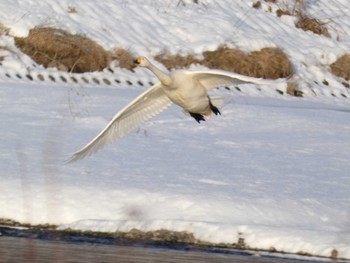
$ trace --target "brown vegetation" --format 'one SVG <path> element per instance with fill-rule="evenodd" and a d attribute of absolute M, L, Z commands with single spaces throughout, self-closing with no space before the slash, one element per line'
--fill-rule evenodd
<path fill-rule="evenodd" d="M 280 9 L 280 8 L 276 10 L 276 13 L 278 17 L 280 17 L 284 15 L 291 15 L 291 14 L 288 10 Z"/>
<path fill-rule="evenodd" d="M 281 50 L 277 48 L 265 48 L 261 50 L 253 52 L 250 55 L 252 61 L 251 68 L 251 72 L 249 75 L 257 77 L 273 79 L 290 77 L 293 73 L 293 67 L 286 54 Z"/>
<path fill-rule="evenodd" d="M 185 231 L 178 231 L 162 230 L 148 231 L 146 232 L 135 229 L 132 229 L 128 232 L 117 232 L 116 235 L 120 237 L 129 239 L 134 240 L 139 240 L 156 241 L 167 242 L 182 243 L 193 244 L 199 241 L 197 241 L 192 233 Z"/>
<path fill-rule="evenodd" d="M 246 75 L 261 78 L 273 79 L 289 77 L 293 74 L 293 70 L 292 65 L 288 58 L 280 49 L 274 48 L 265 48 L 259 51 L 255 51 L 247 54 L 240 50 L 236 49 L 232 49 L 225 47 L 221 47 L 214 51 L 207 51 L 203 53 L 204 59 L 197 59 L 191 55 L 184 57 L 177 55 L 172 56 L 168 55 L 160 55 L 155 58 L 169 69 L 187 67 L 192 64 L 200 64 L 210 68 L 221 69 Z"/>
<path fill-rule="evenodd" d="M 348 81 L 350 80 L 350 54 L 345 54 L 342 56 L 330 66 L 331 70 L 331 72 L 335 75 L 339 77 L 341 77 Z"/>
<path fill-rule="evenodd" d="M 252 7 L 257 9 L 261 8 L 261 2 L 259 1 L 255 2 L 252 4 Z"/>
<path fill-rule="evenodd" d="M 185 56 L 181 56 L 177 54 L 175 55 L 171 55 L 164 53 L 161 54 L 156 56 L 155 55 L 155 60 L 159 61 L 161 63 L 168 69 L 173 69 L 184 68 L 188 67 L 192 64 L 201 64 L 201 60 L 200 60 L 196 58 L 192 55 Z"/>
<path fill-rule="evenodd" d="M 84 72 L 100 71 L 109 66 L 110 60 L 110 54 L 94 41 L 79 35 L 73 35 L 66 32 L 64 30 L 51 28 L 33 28 L 27 37 L 23 38 L 16 37 L 15 40 L 16 45 L 26 54 L 30 56 L 36 63 L 43 65 L 47 67 L 53 66 L 73 72 L 81 73 Z"/>
<path fill-rule="evenodd" d="M 294 82 L 288 81 L 287 84 L 287 91 L 286 89 L 287 94 L 292 95 L 290 96 L 301 97 L 303 96 L 303 92 L 302 91 L 298 89 L 297 84 Z"/>
<path fill-rule="evenodd" d="M 3 35 L 8 35 L 9 31 L 9 28 L 5 27 L 0 21 L 0 36 Z"/>
<path fill-rule="evenodd" d="M 310 31 L 316 34 L 325 36 L 326 37 L 330 37 L 330 34 L 326 26 L 325 27 L 326 23 L 324 23 L 318 19 L 314 18 L 307 14 L 306 6 L 304 0 L 295 0 L 295 3 L 292 8 L 287 4 L 286 3 L 284 7 L 280 6 L 280 8 L 276 10 L 276 14 L 279 18 L 280 17 L 284 15 L 292 15 L 297 17 L 297 21 L 295 24 L 296 27 L 301 29 L 305 31 Z M 274 3 L 277 1 L 273 1 Z"/>
<path fill-rule="evenodd" d="M 128 51 L 124 49 L 120 48 L 117 48 L 111 52 L 111 56 L 112 60 L 114 60 L 118 61 L 118 65 L 119 67 L 124 68 L 131 70 L 131 69 L 135 68 L 135 64 L 133 61 L 134 59 L 131 53 Z"/>
<path fill-rule="evenodd" d="M 0 225 L 14 227 L 20 227 L 36 229 L 43 229 L 47 230 L 52 229 L 56 229 L 57 227 L 57 225 L 44 224 L 32 225 L 28 223 L 22 223 L 11 219 L 1 218 L 0 219 Z"/>
<path fill-rule="evenodd" d="M 309 17 L 304 15 L 300 15 L 298 18 L 298 20 L 296 23 L 296 27 L 299 28 L 303 29 L 305 31 L 310 31 L 316 34 L 325 36 L 326 37 L 330 37 L 329 31 L 328 30 L 326 26 L 325 28 L 325 23 L 323 23 L 319 20 L 318 19 Z"/>
<path fill-rule="evenodd" d="M 202 64 L 210 68 L 215 68 L 235 72 L 246 75 L 249 75 L 249 68 L 251 63 L 249 55 L 238 49 L 232 49 L 225 47 L 221 47 L 214 51 L 207 51 L 203 53 L 204 57 L 204 60 Z"/>
<path fill-rule="evenodd" d="M 4 55 L 0 55 L 0 62 L 4 61 L 5 57 Z M 6 47 L 2 46 L 0 46 L 0 51 L 5 50 L 6 50 Z"/>
<path fill-rule="evenodd" d="M 68 8 L 68 13 L 77 13 L 77 10 L 75 6 L 69 5 Z"/>

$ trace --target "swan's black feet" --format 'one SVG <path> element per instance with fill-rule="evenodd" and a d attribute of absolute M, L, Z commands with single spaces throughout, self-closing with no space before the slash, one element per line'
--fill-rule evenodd
<path fill-rule="evenodd" d="M 221 115 L 221 113 L 217 107 L 212 104 L 210 100 L 209 101 L 209 105 L 212 112 L 216 115 L 219 115 L 217 114 Z"/>
<path fill-rule="evenodd" d="M 200 122 L 201 121 L 205 121 L 204 117 L 203 116 L 203 115 L 196 113 L 189 112 L 189 113 L 199 124 Z"/>

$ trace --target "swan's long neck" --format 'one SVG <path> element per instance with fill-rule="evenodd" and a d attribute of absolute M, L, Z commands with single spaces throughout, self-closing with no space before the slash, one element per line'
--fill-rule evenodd
<path fill-rule="evenodd" d="M 149 63 L 147 66 L 147 68 L 153 72 L 158 78 L 161 82 L 162 84 L 167 86 L 171 84 L 171 80 L 170 76 L 159 69 L 155 66 L 153 64 Z"/>

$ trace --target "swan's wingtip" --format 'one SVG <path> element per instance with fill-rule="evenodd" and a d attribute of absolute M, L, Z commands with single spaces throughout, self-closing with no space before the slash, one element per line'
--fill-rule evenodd
<path fill-rule="evenodd" d="M 62 162 L 66 165 L 67 165 L 74 162 L 78 160 L 74 155 L 73 155 L 69 157 Z"/>
<path fill-rule="evenodd" d="M 64 164 L 69 164 L 79 160 L 85 157 L 83 156 L 81 156 L 77 153 L 73 153 L 71 156 L 64 160 Z"/>

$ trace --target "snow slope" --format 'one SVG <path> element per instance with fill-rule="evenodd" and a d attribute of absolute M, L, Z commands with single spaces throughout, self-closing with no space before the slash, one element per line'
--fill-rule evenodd
<path fill-rule="evenodd" d="M 350 48 L 348 9 L 345 0 L 319 1 L 306 1 L 308 10 L 317 17 L 332 20 L 332 37 L 328 39 L 293 27 L 293 17 L 278 18 L 267 10 L 269 5 L 275 10 L 279 6 L 265 3 L 260 11 L 250 7 L 254 1 L 201 1 L 199 5 L 186 1 L 77 1 L 0 1 L 0 21 L 10 29 L 12 35 L 23 36 L 34 26 L 51 26 L 86 35 L 96 40 L 106 48 L 122 47 L 130 49 L 135 55 L 142 54 L 150 57 L 164 50 L 176 53 L 200 55 L 203 50 L 213 50 L 223 43 L 249 51 L 271 46 L 280 47 L 291 59 L 296 71 L 295 79 L 304 91 L 305 98 L 282 96 L 274 89 L 285 90 L 285 84 L 278 84 L 274 87 L 241 86 L 242 93 L 234 89 L 213 91 L 225 96 L 223 114 L 199 125 L 174 106 L 119 141 L 88 159 L 69 165 L 63 163 L 64 159 L 91 139 L 117 111 L 156 80 L 142 68 L 133 73 L 113 67 L 113 72 L 91 73 L 82 75 L 90 80 L 88 84 L 83 81 L 81 75 L 57 72 L 33 65 L 29 58 L 19 54 L 10 36 L 1 36 L 0 43 L 8 48 L 0 51 L 5 58 L 0 67 L 0 115 L 2 135 L 0 141 L 0 192 L 0 217 L 33 224 L 44 223 L 59 224 L 61 228 L 104 231 L 125 231 L 135 228 L 142 230 L 164 229 L 193 232 L 196 238 L 216 243 L 234 243 L 242 236 L 250 247 L 262 249 L 275 249 L 292 253 L 303 252 L 321 256 L 330 256 L 332 250 L 337 249 L 339 257 L 350 259 L 350 183 L 348 154 L 350 147 L 350 93 L 339 78 L 334 77 L 328 70 L 329 65 Z M 69 6 L 76 7 L 77 13 L 68 13 Z"/>

